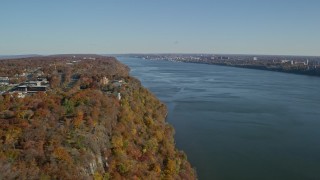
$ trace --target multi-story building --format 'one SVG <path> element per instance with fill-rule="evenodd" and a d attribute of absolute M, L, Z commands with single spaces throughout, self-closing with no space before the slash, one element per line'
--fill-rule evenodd
<path fill-rule="evenodd" d="M 0 77 L 0 85 L 9 85 L 10 81 L 8 77 Z"/>

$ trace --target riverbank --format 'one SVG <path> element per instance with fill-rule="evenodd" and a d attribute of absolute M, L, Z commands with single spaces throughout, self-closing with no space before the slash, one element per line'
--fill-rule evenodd
<path fill-rule="evenodd" d="M 213 65 L 228 66 L 242 68 L 273 71 L 289 73 L 306 75 L 313 76 L 320 76 L 320 57 L 314 57 L 290 56 L 266 56 L 244 55 L 202 55 L 194 54 L 196 55 L 188 54 L 165 54 L 161 55 L 157 54 L 148 54 L 144 55 L 129 55 L 129 57 L 134 57 L 141 58 L 149 60 L 161 60 L 178 62 L 191 63 L 206 64 Z"/>

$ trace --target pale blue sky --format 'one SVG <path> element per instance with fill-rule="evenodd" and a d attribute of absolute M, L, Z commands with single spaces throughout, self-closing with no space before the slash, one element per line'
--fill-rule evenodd
<path fill-rule="evenodd" d="M 28 54 L 32 53 L 43 54 L 70 53 L 200 53 L 267 54 L 318 55 L 320 55 L 320 0 L 314 0 L 46 0 L 1 0 L 0 5 L 0 54 Z"/>

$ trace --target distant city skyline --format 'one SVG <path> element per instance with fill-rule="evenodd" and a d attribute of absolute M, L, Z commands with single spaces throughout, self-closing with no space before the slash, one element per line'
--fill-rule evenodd
<path fill-rule="evenodd" d="M 0 55 L 37 54 L 64 54 L 83 53 L 106 54 L 151 53 L 198 53 L 221 54 L 236 54 L 320 56 L 320 36 L 319 32 L 320 26 L 319 20 L 320 16 L 320 1 L 314 0 L 303 1 L 299 0 L 271 0 L 267 1 L 257 0 L 189 0 L 185 1 L 179 0 L 164 0 L 160 1 L 150 0 L 70 0 L 66 1 L 60 0 L 51 1 L 31 0 L 25 1 L 11 0 L 0 2 Z"/>

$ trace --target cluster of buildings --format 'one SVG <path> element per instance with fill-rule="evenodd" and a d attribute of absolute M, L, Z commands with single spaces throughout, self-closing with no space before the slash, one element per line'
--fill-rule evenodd
<path fill-rule="evenodd" d="M 88 59 L 89 60 L 95 60 L 97 58 L 91 57 L 83 57 L 84 60 Z"/>
<path fill-rule="evenodd" d="M 15 87 L 11 90 L 11 93 L 18 93 L 18 97 L 20 98 L 24 98 L 27 94 L 33 94 L 39 92 L 46 92 L 48 89 L 50 84 L 49 83 L 47 79 L 45 78 L 38 77 L 36 81 L 27 81 Z"/>
<path fill-rule="evenodd" d="M 15 87 L 14 90 L 18 92 L 34 93 L 37 92 L 45 92 L 49 86 L 49 83 L 47 79 L 45 78 L 37 78 L 37 80 L 35 81 L 27 81 Z"/>
<path fill-rule="evenodd" d="M 11 84 L 10 82 L 10 78 L 8 77 L 0 77 L 0 85 L 1 89 L 0 94 L 8 93 L 11 94 L 18 93 L 18 97 L 20 98 L 24 98 L 27 94 L 31 94 L 39 92 L 46 92 L 48 89 L 50 85 L 48 80 L 44 77 L 38 77 L 37 80 L 33 81 L 29 80 L 17 85 L 18 84 Z"/>
<path fill-rule="evenodd" d="M 281 63 L 290 63 L 292 65 L 303 65 L 308 66 L 309 64 L 309 60 L 308 59 L 305 61 L 301 61 L 287 60 L 281 60 Z"/>
<path fill-rule="evenodd" d="M 10 84 L 10 78 L 8 77 L 0 77 L 0 94 L 8 93 L 9 94 L 17 94 L 19 98 L 23 98 L 29 95 L 40 92 L 45 92 L 49 90 L 50 84 L 47 78 L 39 76 L 36 80 L 28 80 L 22 83 L 18 84 Z M 103 85 L 110 85 L 115 88 L 116 88 L 116 91 L 107 91 L 107 93 L 112 94 L 116 96 L 119 101 L 122 97 L 119 91 L 118 91 L 123 85 L 127 84 L 124 80 L 120 79 L 121 80 L 110 80 L 106 77 L 104 77 L 100 79 L 100 84 Z"/>
<path fill-rule="evenodd" d="M 121 88 L 123 85 L 128 84 L 123 80 L 114 80 L 110 81 L 107 77 L 103 77 L 100 81 L 100 84 L 103 85 L 108 85 L 110 82 L 112 86 L 116 88 Z M 120 92 L 113 92 L 108 90 L 107 92 L 108 94 L 112 94 L 114 93 L 117 97 L 118 100 L 121 100 L 122 97 Z"/>
<path fill-rule="evenodd" d="M 0 77 L 0 95 L 4 93 L 9 89 L 10 89 L 10 81 L 9 77 Z"/>

